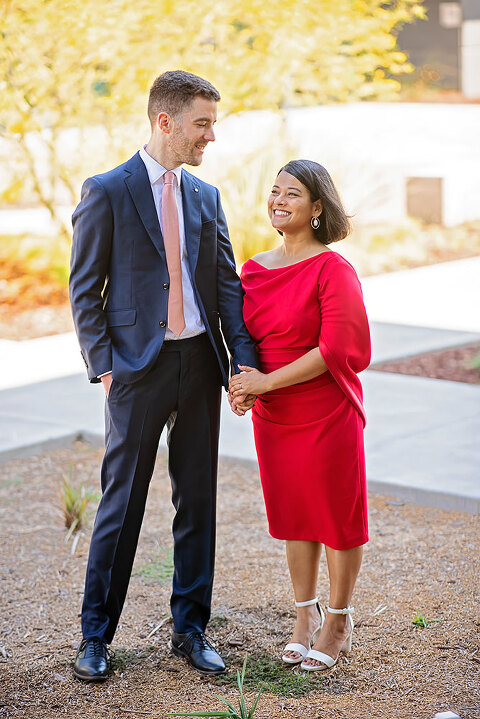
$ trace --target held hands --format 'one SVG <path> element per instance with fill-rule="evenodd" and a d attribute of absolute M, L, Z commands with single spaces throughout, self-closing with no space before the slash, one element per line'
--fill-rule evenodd
<path fill-rule="evenodd" d="M 262 394 L 270 391 L 268 374 L 265 374 L 254 368 L 247 366 L 239 365 L 241 373 L 235 375 L 231 378 L 229 386 L 229 394 L 232 398 L 234 402 L 245 396 Z"/>
<path fill-rule="evenodd" d="M 255 403 L 256 397 L 255 395 L 242 395 L 234 399 L 231 395 L 229 390 L 227 397 L 231 408 L 234 413 L 238 416 L 244 416 L 246 412 L 252 408 L 254 403 Z"/>

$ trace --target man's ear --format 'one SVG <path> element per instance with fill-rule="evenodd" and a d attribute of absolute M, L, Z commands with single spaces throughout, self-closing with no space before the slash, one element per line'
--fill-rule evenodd
<path fill-rule="evenodd" d="M 160 112 L 157 118 L 157 126 L 161 132 L 168 134 L 171 132 L 172 126 L 172 118 L 168 113 L 164 112 Z"/>

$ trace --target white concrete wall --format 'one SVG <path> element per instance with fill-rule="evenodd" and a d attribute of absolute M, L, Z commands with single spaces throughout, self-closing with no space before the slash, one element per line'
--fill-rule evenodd
<path fill-rule="evenodd" d="M 455 104 L 389 103 L 355 103 L 357 104 L 302 109 L 289 113 L 289 139 L 298 141 L 299 155 L 321 161 L 335 176 L 345 202 L 360 222 L 398 222 L 404 219 L 406 211 L 405 183 L 408 177 L 443 177 L 443 222 L 448 226 L 480 218 L 480 106 Z"/>

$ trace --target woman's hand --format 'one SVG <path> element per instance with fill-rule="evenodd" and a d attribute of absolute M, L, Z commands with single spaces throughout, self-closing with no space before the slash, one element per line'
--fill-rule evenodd
<path fill-rule="evenodd" d="M 231 378 L 229 386 L 229 392 L 233 399 L 243 395 L 256 395 L 265 393 L 269 391 L 269 385 L 268 374 L 265 374 L 254 368 L 247 366 L 239 365 L 241 373 L 235 375 Z"/>

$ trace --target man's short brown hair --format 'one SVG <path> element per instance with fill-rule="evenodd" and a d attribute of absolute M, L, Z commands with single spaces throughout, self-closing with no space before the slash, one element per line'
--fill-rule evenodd
<path fill-rule="evenodd" d="M 156 78 L 151 87 L 148 104 L 148 116 L 153 127 L 160 112 L 165 112 L 174 117 L 186 110 L 195 97 L 199 95 L 216 102 L 220 101 L 220 94 L 210 82 L 194 74 L 184 71 L 178 70 L 174 71 L 168 71 Z"/>

